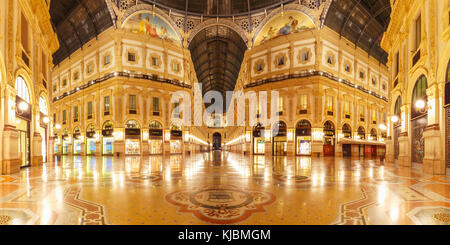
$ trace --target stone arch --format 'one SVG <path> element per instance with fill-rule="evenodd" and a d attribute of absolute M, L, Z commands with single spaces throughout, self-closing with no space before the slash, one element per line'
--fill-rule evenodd
<path fill-rule="evenodd" d="M 302 13 L 309 17 L 313 22 L 315 24 L 316 28 L 320 28 L 320 24 L 315 17 L 315 16 L 312 10 L 304 5 L 300 5 L 296 3 L 294 3 L 283 6 L 283 12 L 290 11 L 297 11 Z M 253 48 L 254 40 L 255 38 L 269 21 L 281 14 L 282 9 L 279 7 L 270 12 L 265 18 L 263 18 L 257 28 L 252 31 L 252 41 L 251 45 Z"/>
<path fill-rule="evenodd" d="M 413 74 L 410 79 L 408 84 L 405 89 L 406 89 L 406 98 L 402 98 L 403 104 L 408 104 L 411 102 L 412 98 L 413 91 L 416 83 L 419 78 L 420 78 L 423 74 L 426 78 L 428 82 L 429 80 L 428 70 L 422 67 L 419 67 Z"/>
<path fill-rule="evenodd" d="M 237 33 L 242 39 L 244 41 L 248 49 L 249 39 L 247 35 L 247 34 L 240 26 L 233 22 L 229 20 L 224 19 L 220 19 L 220 23 L 219 21 L 218 23 L 216 19 L 210 19 L 208 20 L 203 22 L 198 25 L 193 29 L 191 31 L 187 39 L 188 45 L 189 47 L 189 45 L 196 35 L 202 31 L 204 29 L 209 27 L 218 25 L 225 26 L 231 29 Z"/>
<path fill-rule="evenodd" d="M 18 77 L 21 76 L 24 80 L 28 88 L 28 90 L 30 98 L 30 104 L 33 105 L 37 103 L 36 98 L 34 88 L 31 77 L 25 69 L 21 68 L 19 69 L 18 69 L 14 77 L 13 84 L 13 88 L 15 83 L 15 82 Z"/>
<path fill-rule="evenodd" d="M 180 41 L 180 45 L 182 44 L 183 40 L 183 35 L 181 34 L 179 29 L 174 21 L 163 11 L 157 8 L 153 9 L 153 6 L 148 4 L 138 4 L 129 8 L 125 11 L 121 20 L 120 27 L 122 29 L 123 25 L 130 17 L 139 12 L 150 11 L 150 12 L 154 11 L 155 14 L 158 15 L 165 21 L 170 25 L 177 35 Z"/>

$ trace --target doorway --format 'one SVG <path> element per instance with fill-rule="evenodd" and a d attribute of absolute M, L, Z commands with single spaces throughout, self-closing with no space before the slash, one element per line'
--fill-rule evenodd
<path fill-rule="evenodd" d="M 213 150 L 220 150 L 222 149 L 221 144 L 221 134 L 217 132 L 213 134 Z"/>

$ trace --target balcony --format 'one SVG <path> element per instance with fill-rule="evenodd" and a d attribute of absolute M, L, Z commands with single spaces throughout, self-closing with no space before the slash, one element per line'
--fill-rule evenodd
<path fill-rule="evenodd" d="M 160 112 L 158 111 L 153 111 L 152 115 L 153 113 L 153 116 L 160 116 Z"/>

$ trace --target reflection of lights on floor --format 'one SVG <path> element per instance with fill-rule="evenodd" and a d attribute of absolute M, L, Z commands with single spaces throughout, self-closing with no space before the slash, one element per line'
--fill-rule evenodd
<path fill-rule="evenodd" d="M 399 208 L 396 206 L 392 208 L 389 213 L 390 217 L 393 221 L 397 221 L 399 217 Z"/>
<path fill-rule="evenodd" d="M 380 185 L 378 189 L 378 203 L 383 204 L 384 204 L 384 202 L 386 197 L 387 191 L 387 187 L 385 183 L 384 183 Z"/>

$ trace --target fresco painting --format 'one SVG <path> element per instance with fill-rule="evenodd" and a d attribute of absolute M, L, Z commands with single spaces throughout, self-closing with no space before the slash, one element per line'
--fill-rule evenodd
<path fill-rule="evenodd" d="M 315 28 L 314 22 L 306 15 L 300 12 L 296 11 L 289 11 L 281 15 L 281 14 L 273 18 L 265 24 L 265 25 L 256 36 L 254 43 L 254 47 L 264 42 L 277 37 L 282 36 L 288 35 L 292 33 L 296 33 L 301 31 Z"/>
<path fill-rule="evenodd" d="M 180 42 L 180 39 L 176 33 L 170 25 L 160 17 L 155 14 L 145 12 L 141 12 L 132 16 L 126 20 L 123 26 L 124 29 L 130 31 L 134 33 L 144 34 L 153 37 L 162 39 L 170 41 L 175 41 Z"/>

